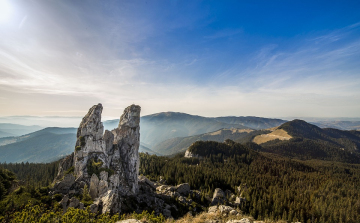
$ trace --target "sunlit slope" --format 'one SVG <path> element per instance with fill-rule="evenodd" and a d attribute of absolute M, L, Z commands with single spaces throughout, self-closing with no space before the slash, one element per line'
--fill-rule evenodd
<path fill-rule="evenodd" d="M 271 132 L 267 134 L 263 134 L 256 136 L 253 140 L 254 143 L 260 144 L 273 140 L 277 139 L 280 140 L 288 140 L 292 138 L 285 130 L 276 128 L 269 129 Z"/>
<path fill-rule="evenodd" d="M 360 163 L 360 155 L 359 151 L 360 145 L 360 131 L 346 131 L 328 128 L 323 129 L 301 120 L 293 120 L 282 125 L 277 128 L 270 130 L 267 133 L 258 135 L 253 137 L 252 141 L 259 144 L 262 148 L 261 151 L 266 152 L 273 153 L 284 156 L 302 159 L 318 159 L 338 161 L 354 163 Z"/>

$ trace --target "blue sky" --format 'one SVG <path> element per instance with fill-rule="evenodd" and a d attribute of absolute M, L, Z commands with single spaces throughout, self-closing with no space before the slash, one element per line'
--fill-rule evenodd
<path fill-rule="evenodd" d="M 165 111 L 176 111 L 206 116 L 247 115 L 270 117 L 359 117 L 360 110 L 360 1 L 134 1 L 21 1 L 0 0 L 0 92 L 0 116 L 21 115 L 62 116 L 81 116 L 94 104 L 101 102 L 104 107 L 104 116 L 117 118 L 125 107 L 133 103 L 141 105 L 143 115 Z"/>

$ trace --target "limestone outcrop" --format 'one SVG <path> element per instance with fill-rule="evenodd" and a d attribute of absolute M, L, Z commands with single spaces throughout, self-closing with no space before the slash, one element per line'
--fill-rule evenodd
<path fill-rule="evenodd" d="M 140 119 L 141 106 L 133 105 L 126 108 L 120 118 L 119 127 L 111 131 L 104 131 L 104 127 L 101 121 L 102 104 L 92 106 L 80 123 L 77 133 L 77 139 L 74 152 L 70 155 L 61 161 L 57 177 L 55 179 L 54 186 L 52 190 L 53 194 L 61 194 L 66 195 L 62 201 L 63 207 L 79 207 L 81 203 L 76 200 L 68 198 L 69 193 L 75 194 L 83 194 L 85 188 L 94 202 L 91 209 L 115 213 L 120 212 L 123 197 L 136 195 L 138 191 L 139 159 Z"/>
<path fill-rule="evenodd" d="M 192 153 L 189 149 L 193 144 L 191 145 L 190 146 L 186 151 L 184 157 L 187 158 L 204 158 L 202 157 L 197 154 Z"/>
<path fill-rule="evenodd" d="M 63 199 L 59 202 L 65 212 L 70 207 L 83 209 L 89 207 L 90 211 L 94 213 L 131 213 L 135 212 L 140 213 L 144 210 L 151 210 L 158 214 L 162 214 L 168 218 L 178 217 L 181 213 L 190 209 L 194 211 L 200 210 L 204 208 L 199 206 L 194 207 L 192 198 L 199 200 L 201 196 L 200 191 L 190 190 L 190 185 L 186 183 L 175 186 L 166 185 L 166 180 L 161 177 L 160 182 L 154 182 L 143 176 L 139 176 L 139 168 L 140 112 L 141 108 L 136 105 L 132 105 L 126 108 L 121 116 L 119 124 L 117 128 L 110 131 L 105 129 L 101 121 L 102 104 L 92 106 L 80 123 L 77 133 L 77 139 L 74 152 L 62 160 L 59 165 L 58 174 L 54 181 L 54 185 L 50 193 L 57 197 L 61 195 Z"/>

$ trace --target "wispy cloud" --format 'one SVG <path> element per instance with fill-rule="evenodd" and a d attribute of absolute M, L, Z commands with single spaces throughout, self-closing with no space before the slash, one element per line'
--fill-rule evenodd
<path fill-rule="evenodd" d="M 360 65 L 354 60 L 360 56 L 359 22 L 341 29 L 290 40 L 286 44 L 281 41 L 268 42 L 249 47 L 239 40 L 226 42 L 230 39 L 244 35 L 245 31 L 237 28 L 219 29 L 193 34 L 202 25 L 211 23 L 204 18 L 204 14 L 190 16 L 183 22 L 184 16 L 175 16 L 170 12 L 159 15 L 155 14 L 140 16 L 147 6 L 138 7 L 135 3 L 122 2 L 116 5 L 95 3 L 79 7 L 79 3 L 70 1 L 40 2 L 27 3 L 19 8 L 12 24 L 0 27 L 0 31 L 3 35 L 0 41 L 0 103 L 14 104 L 0 108 L 0 114 L 26 114 L 41 115 L 53 115 L 57 112 L 63 116 L 65 110 L 70 110 L 69 115 L 82 115 L 90 105 L 100 102 L 106 107 L 104 115 L 115 116 L 128 104 L 135 103 L 142 105 L 144 114 L 170 110 L 210 116 L 229 115 L 285 116 L 304 115 L 318 115 L 323 114 L 337 116 L 342 113 L 341 106 L 347 107 L 346 115 L 352 116 L 360 110 L 358 103 L 360 96 Z M 227 42 L 226 47 L 213 47 L 213 42 L 219 43 Z M 192 40 L 183 41 L 183 35 L 192 34 Z M 112 6 L 117 8 L 117 14 L 110 10 Z M 100 4 L 101 10 L 95 4 Z"/>

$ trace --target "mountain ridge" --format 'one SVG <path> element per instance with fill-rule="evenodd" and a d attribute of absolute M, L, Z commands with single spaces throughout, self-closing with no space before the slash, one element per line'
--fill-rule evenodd
<path fill-rule="evenodd" d="M 259 129 L 264 129 L 270 127 L 274 127 L 286 122 L 286 120 L 266 118 L 251 116 L 246 116 L 206 117 L 178 112 L 161 112 L 150 115 L 142 116 L 140 120 L 141 125 L 140 132 L 141 141 L 143 145 L 156 152 L 158 152 L 156 146 L 164 141 L 181 137 L 186 137 L 198 135 L 216 131 L 220 129 L 228 129 L 232 128 L 241 129 L 246 129 L 250 128 Z M 104 121 L 104 127 L 110 130 L 117 127 L 116 126 L 119 120 L 116 119 Z M 251 128 L 240 123 L 245 123 L 252 126 Z"/>
<path fill-rule="evenodd" d="M 280 139 L 273 140 L 260 144 L 262 148 L 261 151 L 277 154 L 282 156 L 296 158 L 304 160 L 313 159 L 319 159 L 336 161 L 354 163 L 360 163 L 360 154 L 359 150 L 360 146 L 360 132 L 356 131 L 349 131 L 327 128 L 323 129 L 302 120 L 294 120 L 277 127 L 283 130 L 293 138 L 281 141 Z"/>

